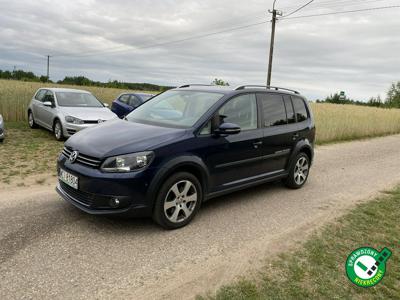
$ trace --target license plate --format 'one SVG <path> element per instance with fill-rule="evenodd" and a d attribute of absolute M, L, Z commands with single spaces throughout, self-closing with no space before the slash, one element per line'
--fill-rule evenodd
<path fill-rule="evenodd" d="M 60 169 L 59 175 L 59 179 L 66 184 L 75 189 L 78 189 L 78 177 L 71 174 L 62 169 Z"/>

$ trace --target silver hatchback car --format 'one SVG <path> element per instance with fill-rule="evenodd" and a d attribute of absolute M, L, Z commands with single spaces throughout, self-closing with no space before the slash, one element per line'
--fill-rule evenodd
<path fill-rule="evenodd" d="M 42 88 L 37 91 L 32 99 L 28 108 L 28 120 L 30 128 L 35 128 L 39 126 L 43 127 L 53 132 L 57 140 L 61 140 L 68 137 L 81 130 L 117 117 L 108 107 L 108 105 L 102 103 L 93 95 L 89 92 L 82 90 L 55 88 Z"/>
<path fill-rule="evenodd" d="M 3 142 L 5 136 L 4 121 L 2 116 L 0 113 L 0 142 Z"/>

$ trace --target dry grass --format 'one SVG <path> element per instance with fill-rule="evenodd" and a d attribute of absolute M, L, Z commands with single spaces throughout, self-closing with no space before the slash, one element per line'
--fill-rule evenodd
<path fill-rule="evenodd" d="M 56 165 L 57 157 L 63 147 L 63 143 L 56 141 L 52 133 L 46 130 L 40 129 L 31 130 L 26 123 L 16 122 L 18 123 L 8 123 L 6 130 L 6 138 L 0 146 L 0 183 L 11 183 L 17 180 L 24 180 L 30 176 L 35 176 L 34 180 L 38 184 L 43 184 L 45 181 L 41 175 L 56 174 Z"/>
<path fill-rule="evenodd" d="M 42 87 L 52 87 L 73 88 L 86 90 L 91 92 L 100 100 L 109 104 L 120 94 L 130 90 L 107 88 L 93 87 L 66 85 L 50 84 L 46 84 L 38 82 L 27 82 L 8 80 L 0 80 L 0 112 L 6 121 L 26 121 L 27 116 L 26 114 L 29 103 L 36 90 Z"/>
<path fill-rule="evenodd" d="M 317 143 L 320 144 L 332 142 L 351 140 L 372 137 L 381 136 L 400 133 L 400 109 L 387 109 L 350 105 L 326 104 L 317 104 L 313 103 L 311 105 L 315 118 L 317 129 Z"/>

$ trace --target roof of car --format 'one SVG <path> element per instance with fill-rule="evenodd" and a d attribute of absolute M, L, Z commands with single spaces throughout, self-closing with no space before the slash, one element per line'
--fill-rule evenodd
<path fill-rule="evenodd" d="M 195 84 L 191 84 L 193 85 L 187 84 L 189 85 L 184 85 L 176 88 L 173 90 L 184 90 L 213 92 L 217 92 L 225 94 L 229 94 L 235 92 L 258 92 L 263 91 L 276 92 L 284 94 L 292 95 L 296 95 L 300 96 L 300 93 L 294 90 L 283 88 L 276 87 L 272 87 L 267 88 L 266 86 L 250 85 L 244 85 L 236 87 L 228 86 L 207 85 Z"/>
<path fill-rule="evenodd" d="M 43 87 L 45 88 L 40 88 L 42 89 L 51 90 L 49 91 L 58 92 L 63 92 L 80 93 L 91 93 L 85 90 L 74 89 L 64 88 L 51 88 Z"/>

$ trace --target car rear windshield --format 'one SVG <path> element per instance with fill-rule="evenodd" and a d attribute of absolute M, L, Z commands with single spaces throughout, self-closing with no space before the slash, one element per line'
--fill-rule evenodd
<path fill-rule="evenodd" d="M 65 92 L 56 92 L 57 101 L 59 106 L 70 107 L 103 107 L 104 105 L 95 97 L 91 94 L 87 93 Z"/>
<path fill-rule="evenodd" d="M 175 91 L 168 91 L 153 98 L 141 105 L 126 117 L 127 121 L 156 125 L 161 126 L 183 128 L 191 128 L 217 101 L 223 97 L 222 93 L 207 92 L 199 91 Z"/>

